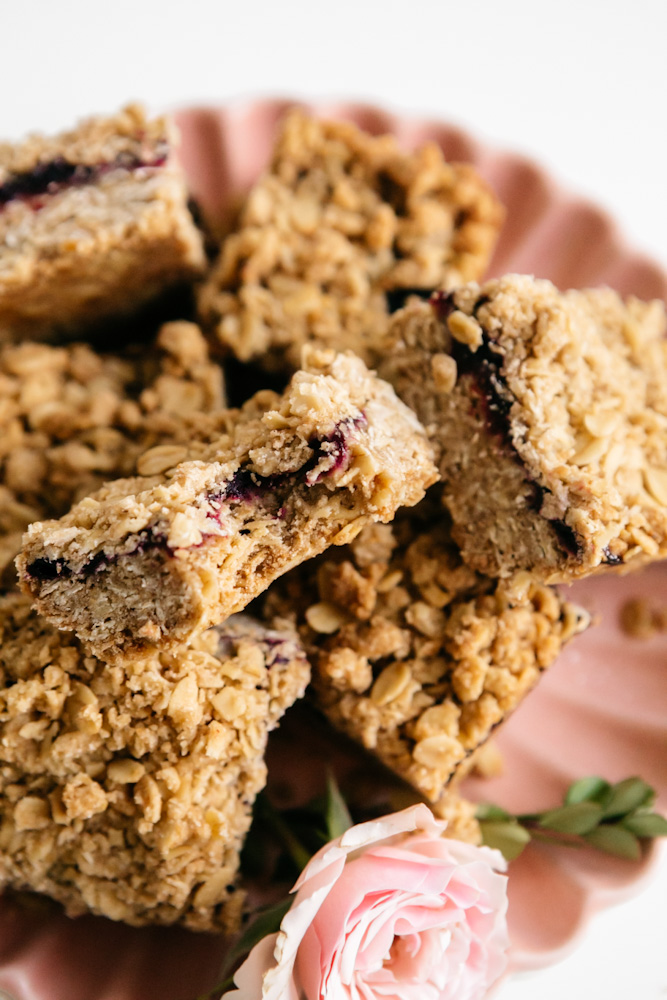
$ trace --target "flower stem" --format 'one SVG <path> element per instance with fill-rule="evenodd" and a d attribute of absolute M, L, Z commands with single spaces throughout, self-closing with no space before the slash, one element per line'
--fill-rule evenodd
<path fill-rule="evenodd" d="M 284 819 L 264 795 L 260 795 L 257 800 L 256 807 L 256 812 L 263 822 L 267 824 L 280 840 L 288 855 L 300 872 L 304 869 L 313 855 L 298 839 L 293 833 Z"/>

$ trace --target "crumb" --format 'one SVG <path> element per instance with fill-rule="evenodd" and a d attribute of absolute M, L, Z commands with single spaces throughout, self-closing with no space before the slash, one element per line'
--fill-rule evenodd
<path fill-rule="evenodd" d="M 620 612 L 620 624 L 623 631 L 633 638 L 644 640 L 650 639 L 662 632 L 667 632 L 667 604 L 659 605 L 645 598 L 632 598 L 623 605 Z"/>

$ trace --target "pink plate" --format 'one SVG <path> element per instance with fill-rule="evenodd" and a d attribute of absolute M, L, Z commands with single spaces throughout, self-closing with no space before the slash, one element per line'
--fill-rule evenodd
<path fill-rule="evenodd" d="M 530 811 L 556 804 L 569 781 L 593 772 L 613 780 L 639 773 L 659 790 L 661 808 L 667 807 L 666 636 L 645 642 L 629 639 L 618 630 L 618 609 L 629 597 L 654 594 L 667 583 L 666 564 L 627 577 L 611 576 L 586 581 L 573 588 L 573 596 L 600 617 L 598 626 L 571 645 L 538 688 L 497 737 L 507 765 L 503 778 L 466 783 L 470 797 L 492 800 L 513 809 Z M 0 995 L 24 1000 L 191 1000 L 214 985 L 224 947 L 220 939 L 173 929 L 132 929 L 98 918 L 66 919 L 46 899 L 0 900 Z M 540 167 L 518 156 L 488 149 L 459 129 L 441 123 L 398 117 L 368 105 L 318 105 L 317 114 L 354 120 L 372 132 L 393 131 L 407 148 L 435 139 L 449 158 L 473 161 L 507 206 L 508 217 L 490 272 L 523 271 L 550 278 L 562 287 L 608 284 L 624 293 L 667 299 L 667 274 L 626 245 L 612 221 L 599 208 L 561 191 Z M 637 864 L 587 852 L 532 845 L 511 867 L 509 885 L 513 970 L 547 966 L 563 956 L 592 913 L 637 891 L 651 867 L 651 851 Z M 216 109 L 188 109 L 177 115 L 183 138 L 182 159 L 195 196 L 212 225 L 223 225 L 228 211 L 266 163 L 276 124 L 291 102 L 271 100 Z"/>

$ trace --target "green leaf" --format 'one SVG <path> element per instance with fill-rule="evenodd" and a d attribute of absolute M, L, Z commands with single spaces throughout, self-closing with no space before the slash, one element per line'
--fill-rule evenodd
<path fill-rule="evenodd" d="M 329 839 L 333 840 L 341 836 L 354 824 L 347 806 L 338 786 L 333 773 L 328 771 L 325 807 L 325 819 Z"/>
<path fill-rule="evenodd" d="M 238 960 L 247 954 L 261 940 L 268 935 L 279 931 L 282 920 L 292 905 L 293 897 L 289 897 L 276 904 L 265 908 L 258 911 L 253 919 L 243 932 L 226 956 L 221 975 L 226 976 L 229 971 L 234 968 Z"/>
<path fill-rule="evenodd" d="M 667 836 L 667 819 L 656 813 L 646 812 L 644 813 L 635 813 L 625 817 L 622 821 L 622 826 L 637 836 L 643 838 L 651 838 Z"/>
<path fill-rule="evenodd" d="M 601 778 L 596 776 L 591 776 L 579 780 L 573 783 L 569 788 L 565 796 L 564 803 L 567 805 L 571 805 L 586 801 L 594 801 L 598 802 L 611 790 L 611 786 L 608 782 Z"/>
<path fill-rule="evenodd" d="M 557 832 L 574 835 L 582 835 L 594 830 L 602 818 L 603 814 L 602 808 L 599 804 L 588 801 L 583 801 L 567 805 L 542 813 L 538 820 L 540 826 Z"/>
<path fill-rule="evenodd" d="M 584 840 L 591 846 L 606 853 L 634 861 L 639 860 L 641 856 L 641 847 L 637 836 L 630 831 L 619 826 L 611 825 L 603 825 L 585 835 Z"/>
<path fill-rule="evenodd" d="M 233 975 L 230 975 L 224 980 L 220 982 L 214 987 L 204 994 L 200 994 L 195 1000 L 219 1000 L 224 993 L 234 988 L 234 982 Z"/>
<path fill-rule="evenodd" d="M 488 846 L 499 850 L 509 862 L 520 855 L 526 845 L 531 839 L 530 833 L 515 821 L 511 820 L 507 822 L 481 821 L 480 826 L 483 843 Z"/>
<path fill-rule="evenodd" d="M 475 815 L 478 820 L 483 821 L 510 821 L 513 817 L 505 810 L 491 803 L 480 803 L 477 807 Z"/>
<path fill-rule="evenodd" d="M 650 805 L 655 797 L 655 793 L 651 786 L 638 777 L 631 777 L 612 786 L 610 799 L 605 806 L 604 814 L 605 818 L 625 815 L 644 805 Z"/>

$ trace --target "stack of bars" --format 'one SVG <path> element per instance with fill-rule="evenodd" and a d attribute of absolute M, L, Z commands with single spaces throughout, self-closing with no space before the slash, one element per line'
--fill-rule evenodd
<path fill-rule="evenodd" d="M 283 122 L 272 157 L 209 264 L 175 157 L 173 127 L 133 107 L 110 119 L 94 119 L 65 135 L 0 148 L 0 874 L 1 885 L 47 893 L 73 914 L 89 911 L 133 924 L 178 923 L 200 930 L 234 931 L 240 917 L 239 854 L 265 774 L 267 734 L 307 688 L 311 704 L 449 820 L 451 834 L 475 841 L 480 832 L 457 788 L 495 730 L 590 619 L 553 586 L 595 572 L 637 567 L 667 554 L 667 346 L 663 305 L 622 299 L 611 290 L 561 292 L 545 281 L 513 275 L 482 283 L 504 216 L 499 202 L 470 165 L 447 163 L 435 144 L 407 154 L 390 136 L 372 137 L 350 124 L 321 122 L 295 109 Z M 146 317 L 137 338 L 136 311 L 185 283 L 192 299 L 158 328 Z M 237 408 L 226 407 L 224 371 L 231 358 L 257 390 Z"/>

